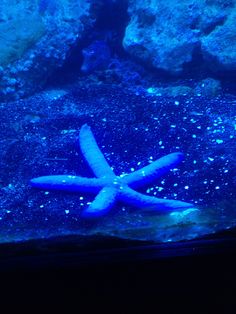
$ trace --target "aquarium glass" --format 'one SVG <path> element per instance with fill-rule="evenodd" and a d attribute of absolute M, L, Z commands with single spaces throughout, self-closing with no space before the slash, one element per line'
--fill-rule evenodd
<path fill-rule="evenodd" d="M 12 243 L 33 240 L 73 237 L 94 238 L 112 238 L 159 243 L 202 238 L 236 226 L 236 42 L 236 1 L 208 0 L 40 0 L 1 0 L 0 5 L 0 238 L 0 243 Z"/>

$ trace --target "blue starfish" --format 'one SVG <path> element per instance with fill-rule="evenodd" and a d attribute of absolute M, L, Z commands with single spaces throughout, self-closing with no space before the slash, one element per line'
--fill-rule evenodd
<path fill-rule="evenodd" d="M 89 126 L 86 124 L 82 126 L 79 135 L 79 140 L 81 151 L 97 178 L 89 178 L 70 175 L 56 175 L 44 176 L 32 179 L 30 182 L 33 187 L 49 190 L 58 190 L 74 192 L 85 191 L 94 193 L 98 193 L 94 200 L 83 212 L 83 217 L 95 217 L 103 215 L 109 211 L 116 201 L 120 201 L 138 208 L 147 213 L 160 213 L 168 211 L 178 211 L 193 207 L 192 204 L 176 200 L 172 200 L 162 199 L 142 194 L 134 190 L 135 189 L 147 185 L 164 174 L 183 160 L 183 153 L 172 153 L 161 158 L 153 162 L 147 166 L 127 175 L 120 176 L 116 176 L 107 162 L 99 148 L 91 130 Z"/>

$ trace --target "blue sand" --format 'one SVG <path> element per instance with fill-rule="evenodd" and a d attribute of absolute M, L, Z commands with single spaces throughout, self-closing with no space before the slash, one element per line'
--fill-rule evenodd
<path fill-rule="evenodd" d="M 134 190 L 133 188 L 142 187 L 152 182 L 164 174 L 183 160 L 183 154 L 178 152 L 169 154 L 130 174 L 122 176 L 116 176 L 107 162 L 104 156 L 99 148 L 91 130 L 89 126 L 86 124 L 81 127 L 79 138 L 79 142 L 82 153 L 97 178 L 90 178 L 68 175 L 52 175 L 35 178 L 30 181 L 31 186 L 42 189 L 51 190 L 58 190 L 75 192 L 79 192 L 83 191 L 87 192 L 98 193 L 94 200 L 82 213 L 83 217 L 96 217 L 106 214 L 114 205 L 118 201 L 141 209 L 143 213 L 153 214 L 166 212 L 187 210 L 185 208 L 193 208 L 192 204 L 176 200 L 162 199 L 145 195 Z"/>

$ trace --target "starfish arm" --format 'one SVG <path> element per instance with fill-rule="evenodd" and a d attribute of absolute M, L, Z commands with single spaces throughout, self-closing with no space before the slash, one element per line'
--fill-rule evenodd
<path fill-rule="evenodd" d="M 92 217 L 96 217 L 101 216 L 108 212 L 114 204 L 116 200 L 118 193 L 117 189 L 116 189 L 112 187 L 104 187 L 99 193 L 91 204 L 83 211 L 82 216 L 87 218 Z"/>
<path fill-rule="evenodd" d="M 169 154 L 153 162 L 147 166 L 140 169 L 122 178 L 122 181 L 133 188 L 142 187 L 155 180 L 167 172 L 172 168 L 176 166 L 177 164 L 183 160 L 183 154 L 178 152 L 179 153 L 175 153 Z"/>
<path fill-rule="evenodd" d="M 122 190 L 122 191 L 119 196 L 120 200 L 129 204 L 133 206 L 141 209 L 143 213 L 160 213 L 174 211 L 181 211 L 187 209 L 185 208 L 190 208 L 194 207 L 192 204 L 176 200 L 174 200 L 162 199 L 142 194 L 133 190 L 128 187 L 127 187 Z"/>
<path fill-rule="evenodd" d="M 30 181 L 31 186 L 34 187 L 46 190 L 60 190 L 74 192 L 82 191 L 89 192 L 97 192 L 103 188 L 106 183 L 106 182 L 105 178 L 86 178 L 77 176 L 67 175 L 51 175 L 49 176 L 44 176 L 35 178 Z"/>
<path fill-rule="evenodd" d="M 82 126 L 82 127 L 79 134 L 79 140 L 80 146 L 82 153 L 96 176 L 99 177 L 107 176 L 112 177 L 110 176 L 115 177 L 115 174 L 114 174 L 99 148 L 96 141 L 90 128 L 87 124 L 86 124 Z"/>

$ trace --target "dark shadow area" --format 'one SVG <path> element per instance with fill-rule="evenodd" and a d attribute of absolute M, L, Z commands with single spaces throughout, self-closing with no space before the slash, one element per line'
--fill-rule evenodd
<path fill-rule="evenodd" d="M 92 30 L 91 29 L 86 32 L 82 40 L 70 50 L 70 54 L 67 58 L 63 66 L 55 71 L 53 75 L 48 79 L 46 88 L 53 86 L 59 86 L 64 84 L 68 84 L 72 83 L 82 74 L 80 69 L 83 61 L 82 50 L 93 42 L 97 40 L 105 41 L 111 50 L 112 56 L 125 56 L 126 54 L 123 49 L 122 42 L 125 30 L 126 25 L 128 21 L 127 7 L 128 5 L 127 1 L 123 0 L 114 2 L 109 0 L 101 1 L 97 6 L 97 17 L 96 21 Z"/>
<path fill-rule="evenodd" d="M 134 251 L 130 250 L 129 258 L 124 258 L 125 249 L 114 250 L 109 253 L 105 250 L 101 251 L 101 259 L 86 260 L 81 264 L 76 254 L 68 255 L 66 259 L 55 255 L 48 258 L 42 267 L 26 267 L 19 267 L 8 269 L 1 267 L 0 273 L 1 277 L 1 306 L 7 304 L 9 312 L 12 308 L 30 308 L 37 306 L 37 308 L 53 307 L 54 312 L 58 310 L 70 311 L 72 309 L 79 313 L 91 313 L 95 306 L 98 313 L 106 311 L 114 313 L 120 312 L 125 313 L 146 313 L 154 310 L 159 313 L 234 313 L 236 303 L 235 299 L 236 259 L 235 244 L 226 241 L 220 244 L 205 240 L 205 250 L 199 250 L 200 246 L 204 247 L 204 241 L 193 242 L 189 245 L 188 254 L 184 249 L 184 244 L 154 246 L 144 249 L 140 248 L 138 255 L 138 246 Z M 168 251 L 173 251 L 169 256 Z M 148 252 L 153 252 L 149 256 Z"/>

